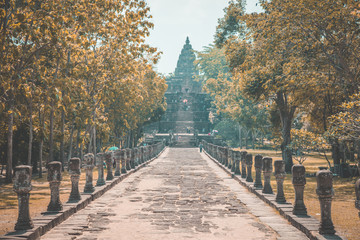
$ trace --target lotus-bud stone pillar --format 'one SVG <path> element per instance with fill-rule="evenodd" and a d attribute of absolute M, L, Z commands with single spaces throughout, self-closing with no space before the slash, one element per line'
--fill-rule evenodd
<path fill-rule="evenodd" d="M 253 182 L 252 173 L 252 166 L 253 162 L 252 158 L 252 154 L 247 154 L 245 158 L 247 170 L 247 174 L 246 181 L 249 182 Z"/>
<path fill-rule="evenodd" d="M 281 203 L 286 203 L 286 201 L 283 188 L 283 183 L 286 176 L 285 169 L 285 165 L 283 160 L 277 160 L 275 161 L 274 162 L 274 167 L 275 169 L 274 174 L 276 179 L 277 185 L 277 191 L 276 198 L 276 202 Z"/>
<path fill-rule="evenodd" d="M 295 193 L 295 201 L 293 210 L 293 214 L 298 215 L 307 215 L 307 210 L 303 200 L 305 184 L 306 184 L 305 169 L 306 168 L 302 165 L 298 164 L 299 165 L 293 165 L 292 168 L 292 183 L 294 187 Z"/>
<path fill-rule="evenodd" d="M 254 187 L 260 189 L 263 187 L 262 182 L 261 176 L 262 164 L 263 157 L 260 155 L 256 155 L 255 158 L 255 164 L 254 162 L 255 172 L 256 176 L 255 177 Z"/>
<path fill-rule="evenodd" d="M 264 179 L 264 186 L 262 192 L 262 193 L 271 194 L 273 193 L 273 191 L 270 183 L 272 171 L 272 158 L 266 157 L 264 158 L 263 159 L 263 167 L 262 167 Z"/>
<path fill-rule="evenodd" d="M 355 184 L 355 189 L 356 195 L 355 206 L 359 211 L 359 219 L 360 217 L 360 179 L 358 179 Z"/>
<path fill-rule="evenodd" d="M 68 163 L 69 173 L 71 177 L 71 191 L 68 202 L 78 201 L 82 198 L 81 197 L 79 189 L 79 182 L 81 170 L 80 169 L 80 159 L 78 158 L 71 158 Z"/>
<path fill-rule="evenodd" d="M 232 150 L 232 157 L 231 155 L 232 161 L 231 172 L 235 173 L 236 167 L 236 155 L 237 151 Z"/>
<path fill-rule="evenodd" d="M 114 177 L 112 171 L 112 164 L 113 156 L 113 152 L 109 151 L 111 152 L 106 152 L 105 154 L 105 158 L 107 170 L 107 174 L 106 179 L 107 181 L 112 180 L 113 180 Z"/>
<path fill-rule="evenodd" d="M 242 151 L 241 154 L 241 178 L 246 178 L 247 174 L 246 173 L 246 162 L 245 158 L 247 153 L 246 151 Z"/>
<path fill-rule="evenodd" d="M 48 163 L 48 173 L 47 180 L 49 181 L 51 193 L 51 199 L 49 204 L 47 208 L 47 211 L 56 211 L 54 212 L 60 211 L 63 209 L 62 204 L 60 200 L 59 193 L 59 189 L 62 178 L 61 170 L 62 170 L 61 166 L 62 166 L 61 162 L 55 161 Z"/>
<path fill-rule="evenodd" d="M 18 217 L 17 221 L 15 225 L 15 230 L 23 230 L 32 229 L 34 226 L 32 221 L 30 217 L 29 208 L 29 202 L 30 192 L 32 189 L 31 179 L 32 175 L 32 166 L 21 165 L 14 168 L 14 174 L 13 183 L 14 181 L 13 190 L 17 193 L 18 201 Z"/>
<path fill-rule="evenodd" d="M 115 162 L 116 163 L 114 176 L 120 176 L 121 174 L 120 168 L 121 154 L 121 150 L 118 150 L 114 152 L 114 156 Z"/>
<path fill-rule="evenodd" d="M 132 156 L 134 164 L 134 168 L 136 168 L 139 164 L 139 153 L 138 155 L 139 151 L 138 151 L 139 149 L 138 148 L 134 148 L 133 150 L 133 154 Z"/>
<path fill-rule="evenodd" d="M 104 177 L 104 157 L 105 159 L 104 153 L 98 153 L 96 156 L 96 163 L 98 170 L 98 177 L 97 181 L 96 186 L 102 186 L 106 184 Z"/>
<path fill-rule="evenodd" d="M 317 185 L 317 187 L 316 192 L 319 198 L 321 210 L 321 220 L 319 229 L 319 233 L 322 234 L 327 234 L 331 235 L 335 233 L 335 231 L 331 216 L 331 208 L 332 198 L 334 194 L 332 178 L 333 178 L 331 171 L 327 170 L 321 170 L 316 173 Z"/>
<path fill-rule="evenodd" d="M 94 159 L 94 155 L 91 153 L 89 153 L 84 155 L 84 159 L 86 172 L 86 181 L 84 189 L 84 193 L 91 193 L 95 191 L 95 189 L 93 185 L 93 177 Z"/>
<path fill-rule="evenodd" d="M 226 167 L 231 170 L 233 163 L 233 150 L 231 148 L 227 148 L 227 165 Z"/>
<path fill-rule="evenodd" d="M 360 179 L 358 179 L 355 184 L 355 191 L 356 195 L 355 206 L 359 211 L 359 219 L 360 217 Z M 360 175 L 360 163 L 358 163 L 358 171 Z"/>
<path fill-rule="evenodd" d="M 241 153 L 239 151 L 235 151 L 235 175 L 240 175 L 241 173 L 240 169 L 240 165 Z"/>

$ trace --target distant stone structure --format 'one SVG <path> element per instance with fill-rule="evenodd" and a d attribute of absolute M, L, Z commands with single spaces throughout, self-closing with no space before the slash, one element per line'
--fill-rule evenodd
<path fill-rule="evenodd" d="M 206 134 L 210 132 L 209 110 L 210 106 L 210 100 L 207 94 L 202 91 L 202 86 L 201 82 L 197 82 L 194 78 L 198 73 L 194 66 L 195 55 L 188 37 L 187 37 L 185 45 L 184 45 L 178 60 L 174 75 L 166 79 L 168 86 L 168 88 L 165 94 L 167 105 L 167 110 L 159 122 L 153 123 L 146 127 L 145 131 L 149 133 L 153 132 L 154 130 L 159 133 L 195 133 Z"/>

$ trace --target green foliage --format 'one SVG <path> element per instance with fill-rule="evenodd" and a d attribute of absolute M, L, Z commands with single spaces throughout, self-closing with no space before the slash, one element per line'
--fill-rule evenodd
<path fill-rule="evenodd" d="M 219 136 L 226 141 L 228 145 L 234 147 L 238 145 L 238 133 L 237 129 L 238 129 L 237 123 L 229 119 L 225 119 L 221 121 L 220 121 L 215 125 L 214 129 L 218 131 L 219 132 L 215 135 Z"/>
<path fill-rule="evenodd" d="M 56 151 L 55 156 L 62 156 L 58 152 L 65 143 L 67 149 L 74 149 L 79 157 L 82 151 L 95 151 L 95 145 L 114 143 L 110 136 L 115 137 L 117 145 L 120 139 L 125 139 L 129 131 L 140 129 L 145 122 L 157 115 L 166 107 L 163 98 L 166 88 L 165 79 L 158 75 L 152 68 L 159 58 L 159 51 L 144 43 L 153 25 L 150 21 L 150 10 L 145 1 L 141 0 L 120 1 L 116 0 L 90 2 L 83 0 L 59 1 L 51 0 L 47 1 L 1 1 L 0 6 L 0 93 L 1 126 L 0 135 L 0 149 L 13 144 L 4 140 L 13 133 L 7 133 L 7 128 L 14 129 L 14 136 L 21 135 L 25 137 L 30 129 L 21 127 L 32 122 L 34 135 L 34 150 L 38 151 L 38 142 L 45 141 L 45 156 L 52 153 L 52 147 Z M 16 149 L 17 153 L 22 153 L 22 158 L 27 155 L 25 149 Z M 7 150 L 1 150 L 0 158 L 4 159 Z M 50 127 L 52 121 L 55 128 Z M 10 122 L 10 116 L 15 117 Z M 11 165 L 12 158 L 8 157 Z"/>

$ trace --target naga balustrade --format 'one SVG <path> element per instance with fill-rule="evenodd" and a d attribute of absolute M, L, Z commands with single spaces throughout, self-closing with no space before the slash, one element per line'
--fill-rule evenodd
<path fill-rule="evenodd" d="M 156 144 L 135 148 L 135 154 L 127 155 L 127 151 L 132 152 L 134 149 L 120 149 L 113 152 L 97 153 L 96 157 L 91 153 L 84 155 L 84 166 L 86 170 L 86 181 L 83 194 L 92 194 L 98 187 L 106 184 L 104 177 L 104 163 L 106 160 L 107 172 L 107 176 L 106 180 L 111 180 L 130 170 L 126 167 L 132 163 L 138 167 L 142 164 L 146 163 L 160 154 L 165 147 L 163 141 Z M 13 188 L 18 197 L 18 218 L 14 228 L 17 230 L 25 230 L 32 229 L 34 225 L 30 217 L 30 211 L 29 207 L 30 197 L 30 192 L 32 189 L 31 179 L 32 175 L 32 167 L 25 165 L 16 166 L 14 170 Z M 53 161 L 48 164 L 48 172 L 47 179 L 49 182 L 51 193 L 51 198 L 47 208 L 47 212 L 52 213 L 56 213 L 63 210 L 63 205 L 60 200 L 60 187 L 62 179 L 62 162 Z M 81 194 L 79 190 L 79 184 L 81 160 L 78 158 L 71 158 L 68 164 L 68 168 L 71 184 L 71 191 L 67 205 L 81 200 Z M 93 186 L 93 168 L 96 166 L 99 172 L 96 187 Z M 112 171 L 112 161 L 114 157 L 116 162 L 115 177 Z"/>
<path fill-rule="evenodd" d="M 284 169 L 285 165 L 282 160 L 275 160 L 273 164 L 272 158 L 263 156 L 259 154 L 255 156 L 254 166 L 256 175 L 254 185 L 250 185 L 255 189 L 261 190 L 264 195 L 273 194 L 272 186 L 270 181 L 273 174 L 276 179 L 276 186 L 277 192 L 275 200 L 278 204 L 285 204 L 286 202 L 283 184 L 286 174 Z M 220 164 L 224 165 L 224 169 L 230 168 L 229 174 L 234 172 L 233 176 L 241 174 L 241 178 L 236 178 L 249 185 L 252 181 L 251 170 L 253 164 L 252 155 L 244 151 L 240 151 L 209 143 L 203 140 L 203 144 L 205 153 Z M 321 220 L 319 226 L 319 234 L 334 235 L 335 231 L 331 216 L 331 204 L 334 193 L 332 179 L 332 173 L 328 170 L 321 170 L 316 173 L 317 185 L 316 193 L 318 196 L 321 209 Z M 295 193 L 295 200 L 292 211 L 294 215 L 307 216 L 307 210 L 304 203 L 304 189 L 306 184 L 305 169 L 304 165 L 294 165 L 292 168 L 292 182 Z M 355 182 L 355 192 L 356 196 L 355 203 L 355 208 L 359 210 L 359 218 L 360 216 L 360 178 Z M 264 182 L 262 184 L 262 179 L 261 173 L 263 174 Z M 358 167 L 360 173 L 360 163 Z M 273 173 L 273 168 L 275 169 Z"/>

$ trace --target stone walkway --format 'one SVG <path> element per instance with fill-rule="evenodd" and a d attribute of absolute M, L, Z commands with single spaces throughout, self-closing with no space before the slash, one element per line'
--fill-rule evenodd
<path fill-rule="evenodd" d="M 169 148 L 156 160 L 127 178 L 101 197 L 44 235 L 41 239 L 122 239 L 126 240 L 139 239 L 151 240 L 156 239 L 207 239 L 277 239 L 296 240 L 307 239 L 304 234 L 289 224 L 271 208 L 231 178 L 204 154 L 199 154 L 198 149 L 192 148 Z"/>

